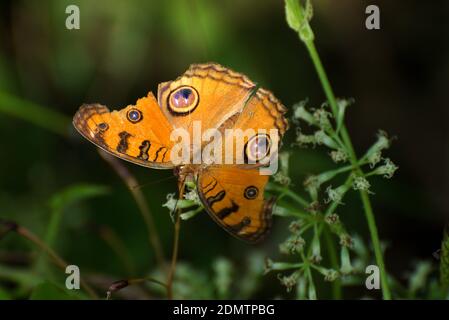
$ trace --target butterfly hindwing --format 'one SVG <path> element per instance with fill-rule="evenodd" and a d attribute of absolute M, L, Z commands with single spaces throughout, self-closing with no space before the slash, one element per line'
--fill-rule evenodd
<path fill-rule="evenodd" d="M 287 110 L 273 95 L 270 91 L 260 88 L 248 100 L 242 112 L 230 119 L 228 125 L 232 128 L 233 132 L 242 132 L 242 138 L 236 138 L 236 135 L 225 135 L 223 145 L 227 147 L 228 149 L 223 148 L 222 156 L 225 160 L 229 147 L 232 146 L 233 154 L 233 163 L 238 164 L 245 164 L 245 168 L 249 166 L 256 167 L 261 165 L 262 155 L 259 155 L 258 160 L 249 164 L 249 159 L 256 158 L 250 153 L 256 151 L 248 143 L 255 142 L 257 137 L 266 137 L 267 141 L 266 148 L 267 158 L 263 165 L 267 164 L 269 157 L 273 158 L 277 153 L 281 139 L 288 128 L 288 122 L 284 115 Z"/>
<path fill-rule="evenodd" d="M 170 152 L 173 143 L 170 140 L 171 126 L 162 113 L 153 94 L 149 93 L 147 97 L 142 98 L 137 101 L 136 105 L 131 105 L 118 111 L 114 111 L 110 112 L 106 106 L 95 104 L 82 105 L 74 117 L 73 122 L 76 129 L 87 139 L 99 147 L 112 154 L 125 160 L 144 166 L 154 168 L 172 168 L 173 165 L 170 160 Z"/>
<path fill-rule="evenodd" d="M 200 172 L 197 182 L 198 193 L 203 204 L 210 216 L 222 227 L 231 234 L 239 239 L 249 242 L 255 243 L 263 239 L 270 229 L 271 225 L 271 213 L 272 201 L 264 201 L 264 192 L 265 186 L 268 181 L 268 176 L 260 175 L 258 169 L 241 169 L 235 166 L 211 166 Z"/>
<path fill-rule="evenodd" d="M 277 129 L 282 137 L 288 128 L 288 123 L 284 115 L 288 110 L 278 101 L 270 91 L 262 88 L 259 88 L 255 94 L 251 96 L 242 112 L 237 117 L 233 125 L 233 129 L 245 129 L 249 128 L 269 130 L 270 129 Z"/>

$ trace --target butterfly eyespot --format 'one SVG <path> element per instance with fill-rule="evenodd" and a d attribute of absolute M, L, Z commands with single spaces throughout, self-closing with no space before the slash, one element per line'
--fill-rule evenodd
<path fill-rule="evenodd" d="M 168 106 L 171 111 L 178 114 L 182 114 L 191 112 L 195 109 L 198 104 L 199 100 L 199 96 L 197 91 L 193 87 L 187 86 L 181 86 L 170 93 L 168 97 Z"/>
<path fill-rule="evenodd" d="M 107 123 L 99 123 L 97 127 L 98 127 L 99 130 L 103 132 L 107 130 L 108 130 L 109 126 Z"/>
<path fill-rule="evenodd" d="M 271 145 L 271 140 L 269 136 L 265 134 L 259 134 L 250 138 L 245 147 L 245 155 L 247 159 L 250 163 L 255 163 L 265 158 L 269 153 Z"/>
<path fill-rule="evenodd" d="M 138 110 L 136 109 L 132 109 L 127 112 L 127 118 L 130 122 L 135 123 L 136 123 L 142 120 L 143 117 L 141 112 Z"/>
<path fill-rule="evenodd" d="M 242 219 L 241 224 L 243 226 L 247 226 L 251 224 L 251 218 L 247 216 L 246 216 Z"/>
<path fill-rule="evenodd" d="M 244 197 L 247 199 L 252 200 L 256 198 L 257 198 L 259 192 L 257 187 L 253 186 L 248 186 L 244 191 Z"/>

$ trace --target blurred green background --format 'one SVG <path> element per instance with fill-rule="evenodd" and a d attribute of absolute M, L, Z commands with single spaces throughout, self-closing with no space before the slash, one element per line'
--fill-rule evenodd
<path fill-rule="evenodd" d="M 156 92 L 158 83 L 176 78 L 188 68 L 189 64 L 213 61 L 243 73 L 275 94 L 287 107 L 308 97 L 310 105 L 319 106 L 325 99 L 309 57 L 296 35 L 285 22 L 283 1 L 230 0 L 218 1 L 196 0 L 136 1 L 31 1 L 1 1 L 0 9 L 0 218 L 11 219 L 28 228 L 41 237 L 45 237 L 52 212 L 62 210 L 60 226 L 55 234 L 54 249 L 70 263 L 80 266 L 81 272 L 96 277 L 100 290 L 117 279 L 142 276 L 156 267 L 154 253 L 148 243 L 146 230 L 136 204 L 126 186 L 90 144 L 74 131 L 69 121 L 81 104 L 99 102 L 115 109 L 131 104 L 150 91 Z M 386 267 L 401 280 L 417 259 L 433 259 L 432 255 L 440 246 L 443 227 L 449 213 L 448 155 L 449 47 L 449 4 L 443 1 L 399 1 L 315 0 L 313 25 L 317 45 L 337 96 L 355 98 L 356 103 L 348 109 L 347 123 L 357 151 L 361 154 L 374 140 L 379 128 L 397 138 L 388 154 L 401 168 L 392 180 L 373 179 L 373 202 L 381 238 L 387 244 Z M 286 224 L 275 220 L 272 235 L 260 245 L 254 247 L 235 240 L 222 230 L 204 213 L 182 224 L 180 244 L 180 263 L 187 263 L 201 274 L 211 273 L 211 266 L 218 257 L 227 257 L 241 275 L 250 264 L 247 258 L 257 252 L 262 256 L 277 257 L 277 244 L 284 238 Z M 38 254 L 35 248 L 17 235 L 9 234 L 0 240 L 0 291 L 13 298 L 26 298 L 34 284 L 51 276 L 49 270 L 33 268 L 33 282 L 26 277 L 19 291 L 8 271 L 29 271 Z M 171 253 L 173 226 L 167 209 L 162 207 L 168 193 L 175 192 L 176 182 L 171 171 L 151 170 L 124 163 L 138 180 L 152 211 L 166 256 Z M 291 164 L 292 177 L 296 190 L 301 192 L 304 176 L 330 167 L 330 161 L 323 150 L 295 149 Z M 358 198 L 355 193 L 339 211 L 350 232 L 355 230 L 368 240 L 366 225 Z M 279 285 L 274 273 L 263 278 L 249 297 L 290 297 Z M 381 8 L 381 30 L 371 31 L 365 29 L 365 7 L 373 2 Z M 70 4 L 79 5 L 81 15 L 81 30 L 67 30 L 65 7 Z M 75 185 L 96 197 L 71 203 L 65 202 L 66 191 Z M 30 103 L 45 107 L 49 114 L 33 109 Z M 287 149 L 295 134 L 292 129 L 285 144 Z M 138 291 L 128 297 L 148 297 Z"/>

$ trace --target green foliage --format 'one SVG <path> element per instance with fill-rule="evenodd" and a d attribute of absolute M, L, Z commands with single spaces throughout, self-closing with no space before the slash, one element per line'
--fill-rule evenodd
<path fill-rule="evenodd" d="M 2 289 L 1 287 L 0 290 L 0 300 L 11 300 L 12 298 L 7 291 Z"/>
<path fill-rule="evenodd" d="M 229 295 L 230 291 L 230 287 L 232 283 L 233 273 L 233 269 L 232 265 L 230 261 L 224 258 L 219 258 L 214 261 L 213 268 L 215 274 L 214 279 L 214 283 L 217 289 L 217 295 L 219 299 L 223 299 L 230 298 Z"/>
<path fill-rule="evenodd" d="M 201 270 L 188 263 L 182 262 L 178 263 L 175 277 L 173 287 L 175 293 L 174 298 L 179 299 L 250 299 L 259 287 L 262 279 L 263 271 L 263 255 L 257 251 L 250 254 L 244 261 L 244 267 L 237 267 L 236 263 L 224 257 L 218 257 L 213 260 L 210 267 L 211 271 L 207 270 Z M 162 297 L 165 297 L 165 290 L 161 286 L 149 285 L 150 289 Z M 160 270 L 156 270 L 151 274 L 155 278 L 163 279 L 164 277 Z"/>
<path fill-rule="evenodd" d="M 440 259 L 440 279 L 443 289 L 448 290 L 449 288 L 449 237 L 447 229 L 444 233 L 443 239 L 441 247 Z"/>
<path fill-rule="evenodd" d="M 47 246 L 51 248 L 54 246 L 60 226 L 64 209 L 73 204 L 90 198 L 104 195 L 109 191 L 108 187 L 98 185 L 82 184 L 75 184 L 77 185 L 70 186 L 52 196 L 50 201 L 51 215 L 45 237 L 45 242 Z M 45 269 L 45 266 L 41 265 L 44 263 L 45 259 L 42 258 L 37 264 L 39 269 Z"/>
<path fill-rule="evenodd" d="M 70 119 L 63 115 L 50 109 L 20 98 L 5 92 L 0 91 L 0 112 L 19 118 L 48 130 L 61 135 L 66 135 L 69 129 Z"/>
<path fill-rule="evenodd" d="M 20 268 L 15 268 L 6 266 L 0 264 L 0 279 L 5 280 L 9 280 L 19 284 L 23 286 L 29 287 L 33 287 L 37 285 L 41 280 L 39 277 L 29 270 L 25 270 Z"/>
<path fill-rule="evenodd" d="M 30 296 L 29 300 L 73 300 L 77 298 L 72 295 L 68 294 L 67 290 L 64 289 L 52 283 L 48 282 L 44 282 L 37 285 L 33 290 Z"/>
<path fill-rule="evenodd" d="M 58 212 L 62 210 L 66 207 L 72 205 L 73 203 L 81 201 L 94 197 L 107 194 L 109 191 L 109 187 L 105 186 L 89 184 L 84 184 L 80 183 L 80 184 L 73 185 L 66 188 L 52 196 L 50 203 L 53 212 Z"/>
<path fill-rule="evenodd" d="M 74 203 L 82 201 L 94 197 L 107 194 L 109 190 L 109 188 L 105 186 L 86 184 L 77 184 L 68 187 L 52 196 L 50 200 L 51 215 L 45 239 L 47 244 L 51 247 L 55 242 L 57 233 L 62 219 L 63 210 Z"/>
<path fill-rule="evenodd" d="M 432 266 L 430 262 L 429 261 L 425 261 L 417 264 L 415 270 L 411 275 L 409 278 L 409 285 L 408 290 L 409 294 L 414 295 L 415 295 L 417 291 L 422 289 L 426 286 L 428 278 L 432 270 Z"/>

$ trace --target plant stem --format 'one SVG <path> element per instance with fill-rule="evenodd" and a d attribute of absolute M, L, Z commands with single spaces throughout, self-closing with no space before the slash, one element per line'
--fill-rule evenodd
<path fill-rule="evenodd" d="M 148 282 L 157 284 L 166 288 L 166 284 L 158 280 L 151 277 L 146 277 L 144 278 L 132 279 L 124 280 L 120 280 L 113 283 L 109 288 L 106 294 L 106 300 L 110 300 L 112 298 L 112 294 L 117 292 L 122 289 L 132 285 L 142 284 L 140 283 Z"/>
<path fill-rule="evenodd" d="M 54 262 L 54 264 L 62 270 L 65 271 L 68 263 L 63 259 L 42 240 L 37 236 L 26 228 L 16 224 L 12 222 L 4 221 L 0 220 L 0 224 L 7 225 L 9 230 L 14 232 L 33 243 L 41 250 L 47 254 L 50 259 Z M 81 277 L 80 283 L 83 288 L 90 297 L 94 299 L 98 299 L 98 295 L 96 293 L 85 280 Z"/>
<path fill-rule="evenodd" d="M 137 180 L 131 173 L 118 159 L 99 149 L 98 151 L 101 157 L 111 165 L 111 166 L 128 187 L 139 209 L 139 211 L 145 223 L 147 230 L 149 243 L 152 247 L 155 253 L 155 257 L 160 269 L 165 271 L 166 267 L 164 253 L 157 229 L 154 221 L 153 216 L 142 192 L 138 187 L 137 189 L 138 184 Z"/>
<path fill-rule="evenodd" d="M 326 243 L 327 248 L 329 252 L 329 255 L 332 267 L 336 270 L 338 270 L 339 269 L 338 264 L 338 260 L 335 245 L 331 238 L 331 235 L 328 229 L 326 228 L 324 232 L 324 235 Z M 339 300 L 342 298 L 342 291 L 341 280 L 337 279 L 332 282 L 332 290 L 334 299 Z"/>
<path fill-rule="evenodd" d="M 383 298 L 386 300 L 391 300 L 391 295 L 387 281 L 387 276 L 382 253 L 378 236 L 378 233 L 372 208 L 367 192 L 363 190 L 360 190 L 360 194 L 362 201 L 366 217 L 373 246 L 377 264 L 380 267 Z M 337 116 L 338 112 L 338 107 L 335 96 L 313 41 L 309 40 L 304 42 L 314 65 L 320 81 L 334 116 Z M 360 168 L 351 140 L 345 125 L 343 125 L 341 129 L 341 134 L 349 155 L 351 163 L 355 166 L 355 172 L 363 176 L 363 172 Z"/>
<path fill-rule="evenodd" d="M 309 283 L 309 291 L 308 296 L 309 300 L 317 300 L 316 291 L 314 282 L 310 266 L 307 266 L 306 272 L 308 277 Z"/>
<path fill-rule="evenodd" d="M 299 204 L 304 208 L 306 208 L 309 206 L 309 202 L 293 191 L 287 188 L 288 187 L 279 186 L 275 184 L 270 184 L 268 189 L 271 190 L 279 192 L 279 193 L 287 196 Z"/>
<path fill-rule="evenodd" d="M 384 264 L 382 250 L 381 250 L 379 238 L 373 211 L 367 192 L 361 190 L 360 194 L 364 208 L 365 214 L 367 220 L 375 255 L 376 261 L 379 267 L 381 274 L 382 293 L 385 300 L 391 300 L 391 294 L 389 290 L 387 278 L 386 269 Z"/>
<path fill-rule="evenodd" d="M 179 248 L 179 236 L 180 232 L 181 212 L 181 208 L 175 207 L 176 218 L 174 228 L 174 238 L 173 245 L 172 258 L 170 267 L 167 279 L 167 298 L 172 301 L 173 298 L 173 283 L 175 275 L 176 268 Z M 181 181 L 183 182 L 179 184 L 179 198 L 181 201 L 184 197 L 185 185 L 185 181 Z"/>
<path fill-rule="evenodd" d="M 122 239 L 118 235 L 111 227 L 107 226 L 99 226 L 98 231 L 99 235 L 112 250 L 117 256 L 122 263 L 124 268 L 129 276 L 135 274 L 135 267 L 133 262 Z"/>
<path fill-rule="evenodd" d="M 176 223 L 175 221 L 174 239 L 172 257 L 167 283 L 167 298 L 170 300 L 174 299 L 173 298 L 173 284 L 176 268 L 178 254 L 179 246 L 180 221 L 180 214 L 181 213 L 177 212 Z"/>

